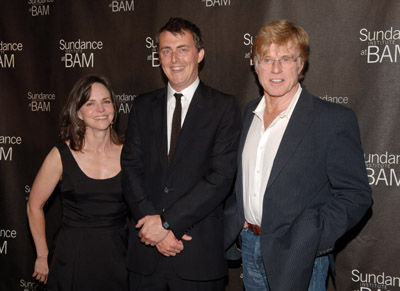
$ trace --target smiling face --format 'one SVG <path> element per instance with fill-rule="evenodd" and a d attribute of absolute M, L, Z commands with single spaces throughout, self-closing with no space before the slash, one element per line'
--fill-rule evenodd
<path fill-rule="evenodd" d="M 191 32 L 183 30 L 181 35 L 180 33 L 174 34 L 168 31 L 163 31 L 159 37 L 159 52 L 160 62 L 163 70 L 168 79 L 170 84 L 173 89 L 179 92 L 186 88 L 194 82 L 198 76 L 198 64 L 203 60 L 204 54 L 204 49 L 197 50 Z"/>
<path fill-rule="evenodd" d="M 114 108 L 110 94 L 108 90 L 103 84 L 94 82 L 91 86 L 90 95 L 88 99 L 81 107 L 77 112 L 77 116 L 84 122 L 86 126 L 86 130 L 105 130 L 109 128 L 114 116 Z"/>
<path fill-rule="evenodd" d="M 282 59 L 286 57 L 294 61 L 284 67 L 277 61 L 270 62 L 268 65 L 257 63 L 255 67 L 259 82 L 263 88 L 266 97 L 282 97 L 282 99 L 288 99 L 293 97 L 296 93 L 299 75 L 303 69 L 304 63 L 299 56 L 300 54 L 298 47 L 291 42 L 284 45 L 271 44 L 266 55 L 261 57 L 261 59 L 270 58 L 274 60 Z"/>

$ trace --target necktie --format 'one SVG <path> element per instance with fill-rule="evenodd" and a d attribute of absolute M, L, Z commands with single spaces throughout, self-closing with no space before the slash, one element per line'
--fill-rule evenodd
<path fill-rule="evenodd" d="M 181 97 L 184 95 L 180 93 L 175 93 L 174 95 L 176 99 L 176 103 L 172 121 L 171 132 L 170 148 L 168 158 L 168 165 L 170 165 L 172 160 L 177 143 L 179 136 L 181 128 L 181 113 L 182 115 Z"/>

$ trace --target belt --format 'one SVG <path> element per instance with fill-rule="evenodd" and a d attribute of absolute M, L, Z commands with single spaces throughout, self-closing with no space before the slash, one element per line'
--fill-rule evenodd
<path fill-rule="evenodd" d="M 256 225 L 248 223 L 248 228 L 251 229 L 254 235 L 260 235 L 261 231 L 261 226 Z"/>

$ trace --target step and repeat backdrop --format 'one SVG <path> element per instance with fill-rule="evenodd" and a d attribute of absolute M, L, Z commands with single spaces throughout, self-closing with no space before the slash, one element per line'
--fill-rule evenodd
<path fill-rule="evenodd" d="M 369 182 L 373 190 L 373 207 L 360 224 L 338 242 L 336 257 L 336 290 L 357 291 L 400 290 L 400 165 L 400 17 L 400 2 L 395 0 L 322 1 L 314 0 L 128 0 L 28 0 L 0 2 L 0 291 L 46 290 L 32 278 L 35 252 L 27 221 L 26 204 L 34 178 L 45 156 L 58 140 L 59 114 L 74 83 L 81 77 L 91 73 L 104 75 L 110 79 L 118 99 L 119 131 L 124 132 L 134 97 L 140 94 L 165 86 L 155 45 L 155 33 L 172 16 L 182 16 L 195 23 L 201 28 L 204 35 L 206 53 L 200 76 L 205 83 L 220 90 L 237 96 L 242 108 L 250 100 L 259 96 L 261 92 L 255 76 L 250 54 L 253 38 L 261 27 L 270 21 L 286 18 L 304 27 L 310 36 L 311 55 L 303 85 L 312 93 L 327 101 L 341 104 L 355 110 L 359 120 Z M 61 220 L 60 200 L 56 190 L 45 206 L 47 221 L 47 236 L 50 244 Z M 242 290 L 240 263 L 230 267 L 230 281 L 226 290 Z M 328 290 L 335 290 L 331 282 Z"/>

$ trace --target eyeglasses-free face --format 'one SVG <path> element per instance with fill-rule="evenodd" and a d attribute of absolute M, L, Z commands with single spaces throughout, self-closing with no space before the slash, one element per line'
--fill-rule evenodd
<path fill-rule="evenodd" d="M 170 84 L 173 89 L 179 92 L 186 88 L 194 82 L 198 75 L 198 65 L 203 59 L 205 51 L 202 48 L 199 52 L 197 49 L 191 32 L 183 30 L 183 34 L 174 34 L 168 31 L 162 32 L 159 37 L 159 52 L 160 62 L 163 70 L 168 79 Z"/>

